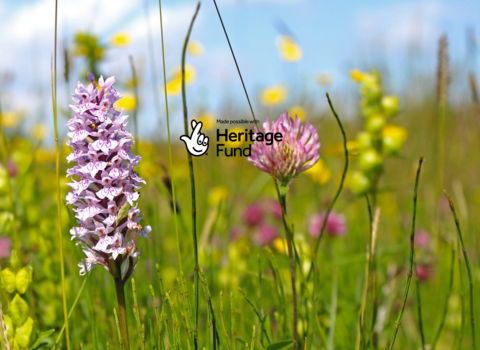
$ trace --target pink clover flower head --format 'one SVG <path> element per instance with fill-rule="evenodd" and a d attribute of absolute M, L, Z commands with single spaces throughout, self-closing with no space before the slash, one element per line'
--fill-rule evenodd
<path fill-rule="evenodd" d="M 86 257 L 80 264 L 80 275 L 84 275 L 96 265 L 101 265 L 109 271 L 110 260 L 120 261 L 125 281 L 132 274 L 141 252 L 136 246 L 133 235 L 146 238 L 151 231 L 150 226 L 143 227 L 139 224 L 143 217 L 136 203 L 140 195 L 138 191 L 145 182 L 134 169 L 139 163 L 142 157 L 130 153 L 134 141 L 132 136 L 126 129 L 128 116 L 114 109 L 114 103 L 123 97 L 113 87 L 115 80 L 113 76 L 105 80 L 100 76 L 97 87 L 93 73 L 88 73 L 88 78 L 91 83 L 87 88 L 79 81 L 73 95 L 74 104 L 70 106 L 75 114 L 67 123 L 70 140 L 66 143 L 74 150 L 67 158 L 68 162 L 77 163 L 66 171 L 72 182 L 68 184 L 71 189 L 66 198 L 66 203 L 73 206 L 78 225 L 70 230 L 73 239 L 77 239 L 77 244 L 81 245 Z M 119 214 L 123 208 L 128 209 L 127 214 L 120 218 Z"/>
<path fill-rule="evenodd" d="M 430 280 L 432 277 L 434 272 L 434 268 L 432 266 L 424 265 L 417 265 L 417 273 L 419 281 L 422 282 Z"/>
<path fill-rule="evenodd" d="M 254 226 L 258 225 L 263 222 L 264 218 L 264 210 L 259 204 L 255 203 L 247 207 L 243 214 L 243 219 L 245 223 L 249 226 Z"/>
<path fill-rule="evenodd" d="M 346 221 L 344 216 L 336 213 L 332 211 L 329 215 L 327 220 L 325 229 L 327 234 L 331 236 L 342 236 L 346 234 Z M 313 237 L 317 238 L 320 234 L 321 229 L 326 213 L 325 212 L 313 215 L 310 220 L 309 225 L 309 232 Z"/>
<path fill-rule="evenodd" d="M 287 186 L 292 179 L 296 177 L 302 172 L 310 168 L 318 161 L 320 144 L 318 134 L 315 128 L 307 121 L 305 126 L 301 126 L 301 120 L 296 116 L 294 121 L 290 116 L 286 110 L 283 115 L 275 122 L 271 124 L 268 117 L 263 125 L 263 129 L 258 129 L 255 125 L 255 136 L 259 133 L 281 133 L 283 136 L 281 142 L 255 141 L 252 145 L 252 154 L 248 159 L 251 163 L 259 169 L 274 176 L 279 181 L 282 186 Z"/>
<path fill-rule="evenodd" d="M 428 231 L 424 230 L 419 230 L 415 235 L 415 246 L 418 247 L 427 247 L 430 241 L 430 235 Z"/>
<path fill-rule="evenodd" d="M 271 244 L 275 239 L 279 237 L 279 234 L 277 228 L 271 225 L 267 224 L 261 224 L 259 228 L 259 231 L 256 240 L 259 245 L 264 246 Z"/>

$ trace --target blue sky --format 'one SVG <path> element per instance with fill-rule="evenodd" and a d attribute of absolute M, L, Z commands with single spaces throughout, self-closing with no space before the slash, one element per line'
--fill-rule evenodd
<path fill-rule="evenodd" d="M 262 88 L 271 84 L 288 83 L 290 87 L 290 97 L 284 108 L 295 103 L 298 89 L 305 88 L 312 97 L 322 91 L 314 85 L 317 74 L 328 71 L 335 80 L 330 89 L 339 93 L 354 90 L 347 74 L 354 67 L 372 67 L 377 62 L 387 63 L 391 75 L 392 89 L 399 90 L 408 85 L 407 63 L 412 52 L 416 54 L 417 65 L 425 74 L 434 74 L 437 39 L 443 31 L 449 38 L 452 62 L 461 67 L 473 64 L 467 61 L 466 28 L 478 29 L 480 6 L 476 1 L 379 1 L 267 0 L 217 0 L 255 108 L 259 107 L 257 95 Z M 15 77 L 13 83 L 0 85 L 1 99 L 5 109 L 26 108 L 28 119 L 50 123 L 50 60 L 53 44 L 54 0 L 4 1 L 0 2 L 0 29 L 3 34 L 0 38 L 0 73 L 11 72 Z M 123 29 L 130 32 L 134 39 L 133 44 L 126 48 L 110 50 L 106 64 L 101 67 L 107 75 L 116 75 L 120 80 L 129 77 L 128 55 L 132 54 L 139 66 L 145 83 L 141 91 L 143 107 L 140 116 L 142 133 L 150 134 L 154 123 L 150 65 L 146 39 L 145 0 L 59 0 L 59 43 L 69 42 L 76 31 L 89 29 L 96 33 L 107 43 L 113 33 Z M 188 61 L 197 69 L 197 80 L 189 89 L 191 110 L 194 115 L 200 105 L 217 113 L 226 100 L 233 100 L 240 112 L 248 116 L 248 107 L 212 1 L 202 1 L 202 6 L 192 37 L 206 47 L 203 57 L 189 57 Z M 185 0 L 164 0 L 163 4 L 168 73 L 179 63 L 182 43 L 197 1 Z M 298 40 L 304 53 L 300 62 L 291 65 L 280 60 L 275 41 L 283 28 L 287 28 Z M 150 24 L 153 32 L 156 74 L 162 78 L 157 1 L 147 0 Z M 59 103 L 66 106 L 67 90 L 59 73 Z M 171 99 L 175 119 L 180 100 L 177 96 Z M 81 62 L 77 62 L 71 80 L 78 80 Z M 60 70 L 63 65 L 60 54 L 58 63 Z"/>

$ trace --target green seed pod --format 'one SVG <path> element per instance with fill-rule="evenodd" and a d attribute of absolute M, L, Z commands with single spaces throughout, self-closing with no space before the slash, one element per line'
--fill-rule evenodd
<path fill-rule="evenodd" d="M 11 301 L 8 312 L 14 326 L 18 327 L 24 323 L 28 316 L 29 310 L 28 304 L 23 300 L 19 294 L 16 294 L 12 301 Z"/>
<path fill-rule="evenodd" d="M 17 327 L 15 336 L 15 340 L 18 344 L 20 347 L 25 349 L 29 347 L 28 346 L 30 342 L 30 337 L 32 332 L 33 326 L 34 323 L 32 318 L 28 317 L 28 318 L 24 323 L 24 324 L 19 327 Z"/>
<path fill-rule="evenodd" d="M 398 155 L 404 143 L 404 141 L 402 138 L 390 136 L 388 136 L 382 138 L 382 151 L 385 155 L 389 156 L 393 156 Z"/>
<path fill-rule="evenodd" d="M 391 95 L 389 96 L 384 96 L 381 101 L 382 110 L 387 117 L 393 117 L 397 115 L 399 111 L 399 101 L 398 97 Z"/>
<path fill-rule="evenodd" d="M 12 268 L 5 268 L 0 274 L 0 287 L 4 290 L 9 293 L 11 293 L 15 292 L 16 286 L 16 282 L 15 284 L 16 277 L 15 273 Z"/>
<path fill-rule="evenodd" d="M 371 148 L 373 146 L 372 143 L 372 138 L 370 134 L 364 131 L 360 132 L 359 132 L 357 136 L 357 140 L 359 147 L 360 150 L 363 150 Z"/>
<path fill-rule="evenodd" d="M 16 287 L 17 291 L 21 294 L 24 294 L 27 290 L 32 280 L 32 278 L 33 268 L 30 266 L 26 266 L 28 267 L 23 268 L 17 273 L 16 278 Z"/>
<path fill-rule="evenodd" d="M 385 126 L 386 125 L 386 121 L 384 117 L 380 114 L 377 114 L 367 119 L 366 124 L 366 130 L 371 133 L 374 134 L 379 134 Z"/>
<path fill-rule="evenodd" d="M 370 172 L 377 170 L 381 167 L 383 163 L 383 159 L 382 158 L 378 153 L 378 152 L 371 148 L 362 152 L 359 157 L 359 165 L 360 169 L 367 173 Z"/>
<path fill-rule="evenodd" d="M 364 193 L 368 191 L 371 185 L 370 179 L 361 172 L 360 171 L 356 171 L 352 174 L 351 179 L 351 189 L 355 194 L 359 194 Z"/>

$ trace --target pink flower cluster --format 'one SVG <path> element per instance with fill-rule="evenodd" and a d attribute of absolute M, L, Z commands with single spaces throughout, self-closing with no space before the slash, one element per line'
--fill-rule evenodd
<path fill-rule="evenodd" d="M 310 168 L 318 161 L 320 145 L 318 133 L 315 128 L 307 121 L 305 126 L 301 126 L 301 122 L 299 118 L 295 117 L 295 121 L 289 116 L 286 110 L 283 115 L 275 122 L 270 126 L 268 116 L 263 126 L 264 130 L 255 128 L 255 133 L 272 132 L 273 134 L 280 133 L 283 135 L 282 141 L 278 142 L 274 142 L 270 145 L 265 142 L 259 142 L 255 141 L 252 145 L 252 155 L 247 159 L 257 168 L 276 177 L 282 186 L 287 186 L 291 180 L 302 172 Z"/>
<path fill-rule="evenodd" d="M 79 264 L 81 276 L 98 264 L 109 270 L 110 259 L 121 262 L 128 261 L 122 268 L 126 279 L 132 273 L 141 251 L 138 250 L 131 234 L 148 238 L 148 234 L 151 230 L 150 226 L 142 227 L 139 223 L 143 218 L 135 202 L 139 197 L 140 184 L 145 183 L 134 169 L 142 158 L 129 152 L 134 142 L 132 135 L 126 129 L 128 116 L 114 109 L 114 103 L 123 97 L 113 87 L 115 80 L 113 76 L 105 80 L 101 76 L 97 84 L 92 73 L 88 73 L 91 84 L 87 87 L 78 81 L 73 98 L 76 104 L 70 105 L 75 114 L 67 123 L 70 140 L 66 143 L 74 150 L 67 158 L 68 162 L 77 162 L 74 166 L 66 171 L 72 182 L 68 184 L 72 189 L 66 197 L 67 204 L 74 205 L 75 216 L 79 225 L 71 229 L 72 239 L 78 239 L 87 258 Z M 120 215 L 121 211 L 126 215 Z"/>
<path fill-rule="evenodd" d="M 336 236 L 342 236 L 346 234 L 346 220 L 344 216 L 336 213 L 332 211 L 328 216 L 325 229 L 328 235 L 333 237 Z M 310 220 L 308 229 L 310 234 L 317 239 L 320 234 L 324 219 L 325 219 L 326 211 L 318 214 L 313 215 Z"/>

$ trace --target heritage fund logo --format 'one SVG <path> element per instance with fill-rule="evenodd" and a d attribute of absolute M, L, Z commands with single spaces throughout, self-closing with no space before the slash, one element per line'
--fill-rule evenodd
<path fill-rule="evenodd" d="M 256 142 L 265 142 L 265 145 L 270 146 L 275 142 L 281 142 L 283 139 L 283 134 L 279 132 L 273 133 L 260 131 L 256 132 L 252 130 L 247 129 L 243 132 L 239 132 L 237 127 L 233 132 L 228 129 L 216 129 L 216 156 L 222 155 L 228 157 L 251 157 L 251 143 Z M 193 130 L 190 136 L 184 135 L 179 138 L 185 143 L 188 152 L 194 156 L 201 156 L 206 153 L 209 147 L 209 138 L 201 133 L 202 123 L 192 119 L 191 124 Z M 249 123 L 245 120 L 217 120 L 217 123 L 224 124 L 236 124 Z M 230 147 L 236 143 L 240 144 L 249 143 L 247 147 Z"/>
<path fill-rule="evenodd" d="M 179 138 L 185 143 L 185 144 L 189 153 L 194 156 L 200 156 L 206 153 L 208 149 L 209 145 L 209 138 L 200 132 L 202 127 L 202 122 L 197 123 L 196 119 L 191 121 L 192 131 L 190 137 L 184 135 Z"/>

